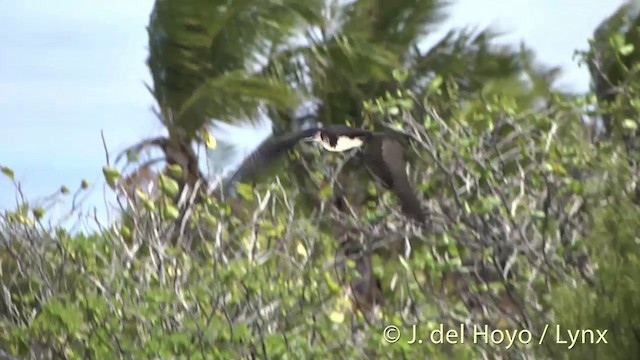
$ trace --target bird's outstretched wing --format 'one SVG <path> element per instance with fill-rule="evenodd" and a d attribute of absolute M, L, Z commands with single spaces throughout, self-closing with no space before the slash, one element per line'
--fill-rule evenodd
<path fill-rule="evenodd" d="M 303 139 L 311 136 L 317 131 L 316 127 L 280 137 L 267 139 L 243 161 L 239 168 L 233 173 L 227 182 L 231 184 L 235 182 L 242 181 L 255 178 L 261 170 L 268 166 L 278 158 L 290 150 Z"/>
<path fill-rule="evenodd" d="M 393 192 L 399 200 L 402 210 L 405 214 L 422 223 L 426 222 L 426 213 L 422 207 L 414 187 L 410 183 L 405 170 L 406 162 L 404 156 L 404 149 L 401 142 L 389 136 L 381 135 L 374 137 L 370 145 L 369 154 L 367 160 L 372 163 L 371 168 L 389 190 Z"/>
<path fill-rule="evenodd" d="M 324 127 L 325 131 L 332 132 L 343 136 L 354 137 L 370 137 L 373 133 L 369 130 L 364 129 L 360 128 L 356 128 L 349 126 L 341 124 L 332 124 Z"/>

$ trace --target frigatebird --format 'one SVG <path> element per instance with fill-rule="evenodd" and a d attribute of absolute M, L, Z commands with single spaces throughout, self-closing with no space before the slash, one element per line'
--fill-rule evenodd
<path fill-rule="evenodd" d="M 259 146 L 230 178 L 229 182 L 233 183 L 240 178 L 252 177 L 261 169 L 281 155 L 291 150 L 298 144 L 302 142 L 311 142 L 318 143 L 326 150 L 332 152 L 343 152 L 355 149 L 359 149 L 363 163 L 370 174 L 386 188 L 394 193 L 398 199 L 404 213 L 412 218 L 421 222 L 425 221 L 425 215 L 415 190 L 410 183 L 405 170 L 406 164 L 402 139 L 403 134 L 392 132 L 376 132 L 344 125 L 331 125 L 326 127 L 315 127 L 294 133 L 266 142 Z"/>

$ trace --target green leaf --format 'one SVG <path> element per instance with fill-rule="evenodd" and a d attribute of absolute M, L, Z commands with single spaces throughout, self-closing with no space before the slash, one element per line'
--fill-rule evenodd
<path fill-rule="evenodd" d="M 341 287 L 334 281 L 329 272 L 325 272 L 324 276 L 327 283 L 332 292 L 336 293 L 340 291 L 341 289 Z"/>
<path fill-rule="evenodd" d="M 567 175 L 567 172 L 565 168 L 562 164 L 558 163 L 553 163 L 552 166 L 553 171 L 557 174 L 562 175 Z"/>
<path fill-rule="evenodd" d="M 449 260 L 449 265 L 454 268 L 460 267 L 462 264 L 462 259 L 459 257 L 454 257 Z"/>
<path fill-rule="evenodd" d="M 448 245 L 451 243 L 451 240 L 448 234 L 446 233 L 444 233 L 442 237 L 442 242 L 443 244 Z"/>
<path fill-rule="evenodd" d="M 201 134 L 206 147 L 209 149 L 215 149 L 217 145 L 216 139 L 210 133 L 207 129 L 203 128 L 201 131 Z"/>
<path fill-rule="evenodd" d="M 452 242 L 448 244 L 448 252 L 451 257 L 459 257 L 458 249 L 456 244 L 453 242 Z"/>
<path fill-rule="evenodd" d="M 344 321 L 345 317 L 344 313 L 342 312 L 336 311 L 332 311 L 329 316 L 329 318 L 332 322 L 337 323 L 341 323 Z"/>
<path fill-rule="evenodd" d="M 329 200 L 333 193 L 333 190 L 331 186 L 322 186 L 319 193 L 320 199 L 325 200 Z"/>
<path fill-rule="evenodd" d="M 137 196 L 143 203 L 143 204 L 148 211 L 153 211 L 155 210 L 155 206 L 153 202 L 154 201 L 151 201 L 147 194 L 136 188 L 135 192 Z"/>
<path fill-rule="evenodd" d="M 412 110 L 414 105 L 412 99 L 408 98 L 409 99 L 399 99 L 398 101 L 398 105 L 402 108 L 406 110 Z"/>
<path fill-rule="evenodd" d="M 142 191 L 138 189 L 136 189 L 135 192 L 137 196 L 140 200 L 144 202 L 144 201 L 148 201 L 150 200 L 147 194 Z"/>
<path fill-rule="evenodd" d="M 355 260 L 349 258 L 345 260 L 345 264 L 348 269 L 354 269 L 356 267 L 356 263 Z"/>
<path fill-rule="evenodd" d="M 230 114 L 229 110 L 242 108 L 251 104 L 257 105 L 260 100 L 264 101 L 278 108 L 285 108 L 295 105 L 298 100 L 297 95 L 288 85 L 270 80 L 260 76 L 250 76 L 241 71 L 234 71 L 205 81 L 199 88 L 195 89 L 193 93 L 183 104 L 175 119 L 180 119 L 192 109 L 198 107 L 206 108 L 208 114 L 213 117 L 220 117 Z"/>
<path fill-rule="evenodd" d="M 177 178 L 181 178 L 183 174 L 183 170 L 181 166 L 178 164 L 170 164 L 172 165 L 168 165 L 167 168 L 168 170 L 170 175 Z"/>
<path fill-rule="evenodd" d="M 33 220 L 26 216 L 21 214 L 18 214 L 17 219 L 18 222 L 25 225 L 29 226 L 29 227 L 34 225 L 34 224 Z"/>
<path fill-rule="evenodd" d="M 130 228 L 124 225 L 120 228 L 120 235 L 125 239 L 130 239 L 131 237 L 131 232 Z"/>
<path fill-rule="evenodd" d="M 392 71 L 392 75 L 393 77 L 397 82 L 401 84 L 405 82 L 408 77 L 408 71 L 405 69 L 395 69 Z"/>
<path fill-rule="evenodd" d="M 439 89 L 443 82 L 443 78 L 439 75 L 437 75 L 430 83 L 428 87 L 428 92 L 431 93 L 435 92 Z"/>
<path fill-rule="evenodd" d="M 435 120 L 431 117 L 432 116 L 426 115 L 424 117 L 424 123 L 425 129 L 429 130 L 433 130 L 437 129 L 439 125 L 437 121 L 433 121 Z"/>
<path fill-rule="evenodd" d="M 251 185 L 244 183 L 239 183 L 237 186 L 237 191 L 244 199 L 248 200 L 252 200 L 254 196 L 253 192 L 253 188 Z"/>
<path fill-rule="evenodd" d="M 618 51 L 621 55 L 626 56 L 630 54 L 634 51 L 634 45 L 632 44 L 627 44 L 623 46 L 621 46 L 618 50 Z"/>
<path fill-rule="evenodd" d="M 0 171 L 7 176 L 7 177 L 13 181 L 14 179 L 14 174 L 13 170 L 9 168 L 4 166 L 0 166 Z"/>
<path fill-rule="evenodd" d="M 179 211 L 174 205 L 170 204 L 166 204 L 163 208 L 163 214 L 166 220 L 176 220 L 179 216 Z"/>
<path fill-rule="evenodd" d="M 299 242 L 296 247 L 296 249 L 297 253 L 301 255 L 302 257 L 306 259 L 308 255 L 307 251 L 303 243 L 301 242 Z"/>
<path fill-rule="evenodd" d="M 106 181 L 109 186 L 113 189 L 115 189 L 116 181 L 117 180 L 121 178 L 121 176 L 120 172 L 116 169 L 105 166 L 104 166 L 102 170 Z"/>
<path fill-rule="evenodd" d="M 44 215 L 45 211 L 42 207 L 38 207 L 34 209 L 33 208 L 32 212 L 34 216 L 37 220 L 40 220 Z"/>
<path fill-rule="evenodd" d="M 159 177 L 160 186 L 163 193 L 169 196 L 174 197 L 178 195 L 179 191 L 179 184 L 173 179 L 168 176 L 161 174 Z"/>
<path fill-rule="evenodd" d="M 623 128 L 630 130 L 637 130 L 638 127 L 637 122 L 631 119 L 624 119 L 622 123 Z"/>

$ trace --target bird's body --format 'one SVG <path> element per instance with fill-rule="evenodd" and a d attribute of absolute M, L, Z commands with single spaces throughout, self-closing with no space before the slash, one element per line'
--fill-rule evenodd
<path fill-rule="evenodd" d="M 333 152 L 344 152 L 355 148 L 359 148 L 363 146 L 366 140 L 370 139 L 374 133 L 361 129 L 357 129 L 342 125 L 335 125 L 325 128 L 317 128 L 313 129 L 313 135 L 307 139 L 320 143 L 325 150 Z"/>
<path fill-rule="evenodd" d="M 269 161 L 292 148 L 301 141 L 319 143 L 323 149 L 332 152 L 343 152 L 355 149 L 361 150 L 365 166 L 370 173 L 397 196 L 401 204 L 402 210 L 408 215 L 421 222 L 425 221 L 424 213 L 417 196 L 406 175 L 405 168 L 404 148 L 397 134 L 381 132 L 374 132 L 362 129 L 353 128 L 343 125 L 333 125 L 328 127 L 307 129 L 281 138 L 273 142 L 266 143 L 259 147 L 231 178 L 236 180 L 239 174 L 243 177 L 253 175 Z"/>
<path fill-rule="evenodd" d="M 363 140 L 360 138 L 354 138 L 342 137 L 337 139 L 335 144 L 332 144 L 324 142 L 321 143 L 324 149 L 333 152 L 341 152 L 360 147 L 363 145 Z"/>

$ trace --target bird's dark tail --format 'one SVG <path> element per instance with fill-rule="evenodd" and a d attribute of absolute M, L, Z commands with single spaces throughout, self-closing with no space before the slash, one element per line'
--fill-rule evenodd
<path fill-rule="evenodd" d="M 393 189 L 399 201 L 401 209 L 405 215 L 423 224 L 426 224 L 428 220 L 428 213 L 423 207 L 416 192 L 412 190 L 412 188 L 408 182 L 405 184 L 395 184 Z"/>

